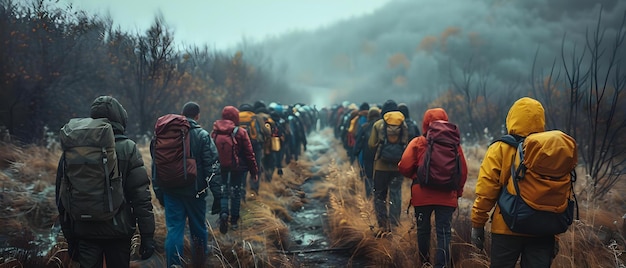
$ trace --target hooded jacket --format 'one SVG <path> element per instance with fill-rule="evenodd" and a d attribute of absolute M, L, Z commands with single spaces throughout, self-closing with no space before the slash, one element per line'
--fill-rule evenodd
<path fill-rule="evenodd" d="M 497 234 L 508 234 L 521 235 L 511 231 L 503 220 L 497 201 L 502 187 L 511 176 L 510 168 L 513 163 L 517 149 L 502 142 L 495 142 L 489 146 L 481 165 L 478 176 L 476 186 L 476 198 L 473 205 L 471 216 L 472 226 L 476 228 L 482 228 L 489 219 L 489 213 L 495 205 L 495 210 L 491 215 L 492 219 L 491 232 Z M 528 97 L 524 97 L 516 101 L 510 109 L 506 118 L 506 126 L 509 134 L 525 137 L 533 133 L 542 132 L 545 130 L 545 118 L 543 106 L 538 101 Z"/>
<path fill-rule="evenodd" d="M 398 165 L 399 172 L 406 177 L 415 180 L 418 178 L 416 172 L 418 167 L 418 163 L 421 163 L 424 157 L 428 146 L 428 142 L 425 135 L 431 122 L 437 120 L 441 120 L 448 121 L 447 113 L 442 108 L 435 108 L 425 111 L 422 128 L 424 134 L 413 139 L 406 148 Z M 464 187 L 467 177 L 467 164 L 460 144 L 458 150 L 461 160 L 461 182 L 460 189 L 455 191 L 443 191 L 422 186 L 416 183 L 412 184 L 411 191 L 411 205 L 415 206 L 438 205 L 453 207 L 457 207 L 457 198 L 462 196 Z"/>
<path fill-rule="evenodd" d="M 110 239 L 129 238 L 135 233 L 136 227 L 139 227 L 139 232 L 143 238 L 152 238 L 155 230 L 155 223 L 151 198 L 151 193 L 149 188 L 150 182 L 142 157 L 136 146 L 135 142 L 123 136 L 128 116 L 125 109 L 115 98 L 108 96 L 102 96 L 95 99 L 91 107 L 90 113 L 92 118 L 107 118 L 112 126 L 116 139 L 115 145 L 119 168 L 122 174 L 125 202 L 113 220 L 104 222 L 94 222 L 72 221 L 70 217 L 65 217 L 65 210 L 58 200 L 61 181 L 63 174 L 61 161 L 58 166 L 56 181 L 56 194 L 63 232 L 67 236 L 80 239 Z"/>
<path fill-rule="evenodd" d="M 239 151 L 237 152 L 237 156 L 239 159 L 239 166 L 237 170 L 250 172 L 252 176 L 256 176 L 258 173 L 258 168 L 253 148 L 249 137 L 246 130 L 243 128 L 238 128 L 235 136 L 238 146 Z M 217 133 L 232 133 L 239 124 L 239 110 L 233 106 L 227 106 L 223 108 L 222 115 L 222 119 L 214 122 L 213 127 L 212 136 L 217 135 Z"/>

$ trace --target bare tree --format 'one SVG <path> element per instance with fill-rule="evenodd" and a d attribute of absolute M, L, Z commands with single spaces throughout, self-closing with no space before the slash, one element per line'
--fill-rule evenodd
<path fill-rule="evenodd" d="M 626 148 L 618 143 L 624 141 L 626 125 L 623 103 L 625 102 L 626 72 L 623 68 L 624 52 L 624 42 L 626 35 L 626 11 L 620 25 L 609 45 L 605 41 L 606 30 L 601 25 L 601 10 L 595 31 L 591 33 L 587 32 L 585 51 L 579 55 L 572 54 L 571 63 L 567 65 L 565 56 L 562 56 L 570 91 L 571 100 L 581 99 L 580 105 L 576 101 L 570 109 L 570 115 L 576 119 L 579 113 L 585 123 L 575 130 L 577 140 L 580 145 L 581 154 L 585 169 L 591 180 L 591 196 L 600 200 L 626 172 Z"/>

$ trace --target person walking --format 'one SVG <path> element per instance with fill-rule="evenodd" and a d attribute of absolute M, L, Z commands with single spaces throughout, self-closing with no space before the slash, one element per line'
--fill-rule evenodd
<path fill-rule="evenodd" d="M 258 182 L 258 167 L 253 147 L 245 128 L 239 128 L 239 110 L 233 106 L 225 106 L 222 111 L 222 119 L 214 122 L 211 135 L 215 141 L 220 156 L 221 170 L 221 211 L 219 221 L 219 228 L 221 233 L 227 233 L 229 221 L 233 230 L 238 229 L 238 222 L 240 218 L 241 196 L 241 188 L 248 171 L 254 182 Z"/>
<path fill-rule="evenodd" d="M 150 182 L 142 157 L 134 141 L 124 135 L 128 117 L 127 112 L 117 99 L 110 96 L 100 96 L 95 99 L 91 105 L 90 114 L 91 119 L 106 119 L 112 128 L 117 166 L 117 170 L 121 176 L 121 187 L 120 192 L 123 196 L 119 203 L 119 208 L 113 217 L 108 220 L 90 220 L 85 216 L 85 220 L 73 216 L 72 208 L 85 204 L 97 204 L 102 202 L 100 195 L 90 203 L 83 199 L 79 201 L 72 198 L 79 198 L 77 194 L 73 196 L 69 193 L 76 193 L 71 188 L 89 188 L 91 185 L 78 185 L 82 182 L 93 184 L 85 180 L 88 176 L 82 174 L 81 178 L 70 179 L 69 177 L 76 174 L 72 170 L 88 169 L 85 159 L 80 159 L 81 164 L 76 164 L 65 150 L 72 145 L 63 145 L 65 149 L 58 166 L 56 178 L 56 198 L 62 231 L 68 242 L 68 250 L 71 258 L 79 263 L 81 267 L 103 267 L 103 260 L 110 267 L 129 267 L 131 254 L 131 240 L 138 227 L 141 240 L 139 252 L 142 259 L 148 259 L 153 255 L 155 248 L 154 236 L 155 224 L 153 208 L 151 201 Z M 113 186 L 120 182 L 112 179 L 110 182 Z M 110 204 L 116 203 L 113 197 Z M 70 131 L 65 135 L 74 135 Z M 90 206 L 94 209 L 99 206 Z M 75 168 L 71 166 L 80 166 Z"/>
<path fill-rule="evenodd" d="M 438 120 L 448 121 L 448 116 L 443 108 L 434 108 L 426 111 L 422 123 L 422 129 L 424 134 L 411 140 L 403 154 L 398 166 L 399 170 L 404 176 L 414 180 L 411 189 L 411 204 L 414 208 L 417 224 L 417 240 L 421 263 L 430 263 L 431 217 L 434 212 L 437 245 L 434 262 L 434 267 L 451 267 L 450 244 L 452 236 L 451 231 L 452 216 L 458 205 L 457 199 L 462 196 L 467 176 L 467 164 L 460 144 L 456 145 L 457 155 L 452 155 L 451 162 L 456 162 L 457 157 L 460 161 L 460 169 L 450 168 L 445 170 L 460 170 L 460 179 L 454 189 L 442 188 L 418 184 L 418 166 L 425 165 L 424 160 L 429 149 L 429 137 L 432 141 L 435 138 L 427 136 L 431 122 Z M 432 162 L 438 160 L 435 156 L 431 156 L 429 165 L 440 164 Z M 445 180 L 452 179 L 456 173 L 451 175 L 440 179 Z M 457 127 L 455 132 L 451 132 L 453 136 L 459 138 Z M 431 145 L 431 150 L 442 149 Z M 447 155 L 441 153 L 430 155 Z M 450 161 L 440 161 L 444 164 Z M 430 176 L 436 175 L 432 172 Z"/>
<path fill-rule="evenodd" d="M 212 213 L 219 213 L 219 203 L 220 196 L 219 189 L 219 165 L 217 149 L 208 132 L 197 123 L 200 116 L 200 106 L 194 102 L 187 102 L 182 109 L 182 114 L 187 120 L 190 126 L 189 137 L 191 154 L 195 160 L 197 173 L 196 180 L 191 185 L 180 187 L 161 187 L 156 179 L 156 166 L 153 166 L 153 186 L 157 197 L 165 209 L 165 216 L 167 232 L 165 243 L 165 255 L 168 267 L 174 265 L 181 266 L 183 257 L 185 226 L 187 222 L 191 238 L 192 252 L 192 267 L 204 267 L 208 251 L 207 241 L 208 237 L 208 229 L 206 223 L 207 206 L 206 201 L 207 193 L 206 189 L 210 189 L 214 198 L 214 204 L 218 204 L 212 206 Z"/>
<path fill-rule="evenodd" d="M 403 178 L 398 169 L 398 163 L 405 148 L 408 142 L 408 131 L 402 113 L 398 110 L 397 103 L 392 100 L 388 100 L 382 105 L 381 112 L 382 118 L 374 123 L 368 143 L 369 148 L 376 151 L 374 166 L 374 194 L 375 198 L 374 203 L 379 230 L 378 235 L 386 232 L 390 232 L 392 226 L 398 226 L 401 212 L 402 191 L 401 193 Z"/>
<path fill-rule="evenodd" d="M 360 166 L 361 174 L 364 180 L 366 197 L 370 198 L 373 192 L 374 178 L 373 180 L 374 172 L 374 167 L 375 151 L 368 147 L 368 143 L 372 130 L 373 124 L 381 118 L 380 113 L 380 109 L 377 107 L 371 107 L 368 112 L 367 117 L 367 122 L 362 125 L 359 129 L 356 136 L 356 142 L 352 152 L 352 157 L 357 158 Z"/>
<path fill-rule="evenodd" d="M 484 245 L 484 225 L 491 217 L 491 262 L 490 267 L 514 267 L 521 257 L 520 267 L 550 267 L 554 256 L 557 244 L 554 235 L 533 236 L 516 233 L 510 230 L 503 218 L 497 201 L 501 191 L 506 190 L 504 186 L 511 176 L 511 167 L 514 163 L 517 148 L 509 145 L 504 142 L 494 142 L 488 148 L 480 167 L 475 190 L 476 194 L 472 209 L 471 216 L 472 225 L 471 236 L 472 243 L 482 250 Z M 537 100 L 528 97 L 524 97 L 517 100 L 511 107 L 506 118 L 507 133 L 519 140 L 531 134 L 545 132 L 545 117 L 543 105 Z M 495 205 L 495 212 L 490 212 Z"/>

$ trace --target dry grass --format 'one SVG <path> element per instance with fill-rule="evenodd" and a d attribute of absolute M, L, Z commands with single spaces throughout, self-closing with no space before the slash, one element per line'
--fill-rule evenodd
<path fill-rule="evenodd" d="M 259 194 L 242 204 L 242 219 L 239 230 L 224 235 L 213 229 L 214 222 L 206 222 L 211 226 L 209 239 L 211 252 L 207 262 L 213 267 L 299 267 L 297 262 L 284 252 L 291 246 L 288 224 L 292 219 L 291 212 L 300 210 L 309 198 L 318 198 L 327 204 L 328 221 L 325 228 L 330 239 L 332 248 L 349 248 L 353 259 L 366 259 L 370 267 L 419 267 L 417 252 L 415 221 L 412 209 L 402 214 L 401 225 L 392 232 L 376 237 L 376 221 L 371 200 L 365 197 L 363 182 L 358 176 L 357 169 L 349 164 L 341 145 L 334 139 L 328 144 L 319 144 L 314 140 L 309 145 L 314 151 L 315 146 L 327 147 L 316 155 L 305 154 L 297 163 L 293 162 L 284 168 L 284 176 L 274 175 L 272 183 L 262 182 Z M 0 144 L 0 164 L 4 165 L 0 173 L 0 182 L 2 186 L 0 205 L 3 209 L 0 214 L 3 224 L 0 235 L 14 250 L 0 252 L 0 267 L 69 267 L 66 244 L 60 234 L 48 248 L 42 249 L 32 244 L 41 230 L 50 230 L 56 216 L 56 207 L 54 203 L 54 177 L 60 152 L 37 147 Z M 560 236 L 560 251 L 552 267 L 618 267 L 625 262 L 623 253 L 625 244 L 623 230 L 624 198 L 623 193 L 626 188 L 626 182 L 621 182 L 603 202 L 586 202 L 592 199 L 588 196 L 580 196 L 580 221 L 575 223 L 568 232 Z M 486 146 L 474 146 L 463 149 L 468 160 L 469 178 L 453 220 L 452 258 L 455 267 L 488 267 L 489 259 L 485 252 L 480 252 L 469 243 L 470 225 L 469 217 L 474 195 L 475 180 Z M 148 261 L 133 261 L 132 267 L 164 267 L 163 245 L 166 234 L 163 209 L 153 197 L 156 225 L 157 253 Z M 314 193 L 306 197 L 300 186 L 310 177 L 322 178 L 315 185 Z M 140 146 L 146 167 L 150 173 L 151 158 L 147 146 Z M 403 186 L 403 210 L 410 197 L 409 180 Z M 131 241 L 135 260 L 140 241 L 138 236 Z M 190 256 L 190 241 L 185 237 L 185 256 Z M 585 186 L 584 177 L 577 185 L 577 192 Z M 435 238 L 433 234 L 431 245 L 435 245 Z"/>

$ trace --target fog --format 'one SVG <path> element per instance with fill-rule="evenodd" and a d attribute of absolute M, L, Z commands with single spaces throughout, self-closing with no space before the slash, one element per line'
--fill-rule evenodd
<path fill-rule="evenodd" d="M 314 105 L 328 105 L 338 103 L 345 100 L 379 102 L 392 98 L 408 102 L 434 99 L 441 92 L 451 87 L 451 81 L 460 80 L 464 70 L 483 78 L 490 92 L 512 90 L 529 87 L 536 52 L 535 77 L 546 77 L 552 65 L 556 61 L 557 71 L 562 65 L 562 46 L 566 57 L 580 52 L 585 44 L 586 33 L 595 31 L 602 7 L 601 22 L 606 44 L 610 44 L 617 28 L 621 25 L 626 9 L 626 1 L 610 0 L 595 1 L 581 0 L 545 0 L 515 1 L 479 0 L 475 1 L 457 0 L 438 1 L 422 0 L 392 1 L 367 15 L 343 20 L 313 31 L 298 31 L 272 38 L 258 44 L 266 55 L 273 60 L 275 66 L 281 66 L 280 74 L 285 75 L 296 89 L 315 92 Z"/>

